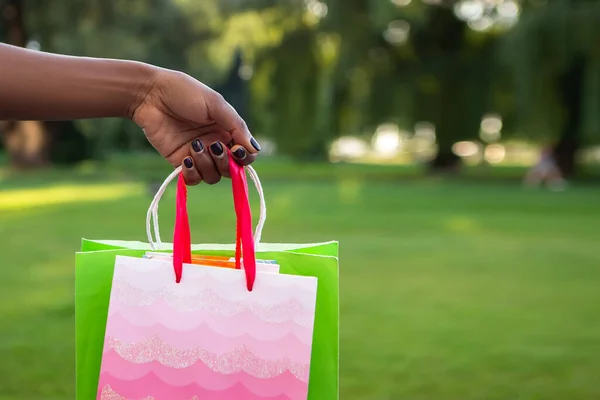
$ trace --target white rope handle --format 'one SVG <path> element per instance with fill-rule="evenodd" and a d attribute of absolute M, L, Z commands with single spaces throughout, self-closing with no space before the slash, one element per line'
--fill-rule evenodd
<path fill-rule="evenodd" d="M 146 218 L 146 230 L 149 244 L 152 250 L 156 250 L 160 248 L 162 244 L 159 231 L 158 212 L 158 205 L 168 186 L 181 172 L 182 168 L 180 165 L 166 178 L 156 193 L 149 207 Z M 267 212 L 263 189 L 257 173 L 251 166 L 246 166 L 245 168 L 254 184 L 258 193 L 260 201 L 260 210 L 259 219 L 254 236 L 254 241 L 257 246 L 260 242 L 263 228 L 266 221 Z M 152 227 L 156 238 L 155 242 L 152 232 Z"/>

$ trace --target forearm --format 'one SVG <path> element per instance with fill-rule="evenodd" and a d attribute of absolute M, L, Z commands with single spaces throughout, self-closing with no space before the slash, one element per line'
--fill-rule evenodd
<path fill-rule="evenodd" d="M 153 67 L 140 63 L 127 61 L 64 56 L 27 50 L 6 45 L 0 43 L 0 120 L 65 120 L 108 117 L 128 117 L 141 100 L 151 85 L 155 71 Z"/>

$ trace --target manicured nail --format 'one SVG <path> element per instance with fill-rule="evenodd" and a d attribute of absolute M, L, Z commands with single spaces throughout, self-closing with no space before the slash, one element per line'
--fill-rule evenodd
<path fill-rule="evenodd" d="M 204 150 L 204 146 L 200 140 L 194 140 L 192 143 L 192 148 L 193 148 L 195 152 L 199 153 L 203 151 Z"/>
<path fill-rule="evenodd" d="M 191 158 L 192 157 L 188 157 L 184 159 L 184 165 L 188 168 L 192 168 L 193 166 L 193 162 Z"/>
<path fill-rule="evenodd" d="M 258 143 L 254 138 L 251 138 L 250 141 L 251 145 L 258 151 L 261 151 L 261 147 Z"/>
<path fill-rule="evenodd" d="M 241 160 L 245 159 L 246 157 L 246 152 L 244 148 L 241 147 L 239 148 L 233 152 L 233 155 L 237 158 Z"/>
<path fill-rule="evenodd" d="M 214 142 L 210 147 L 211 150 L 213 154 L 217 156 L 221 156 L 223 153 L 223 147 L 220 142 Z"/>

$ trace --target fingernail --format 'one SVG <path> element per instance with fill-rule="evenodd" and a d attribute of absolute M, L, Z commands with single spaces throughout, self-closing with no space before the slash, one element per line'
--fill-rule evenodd
<path fill-rule="evenodd" d="M 204 146 L 200 140 L 194 140 L 192 143 L 192 148 L 198 153 L 202 152 L 204 150 Z"/>
<path fill-rule="evenodd" d="M 220 142 L 214 142 L 210 147 L 212 153 L 217 156 L 221 156 L 223 153 L 223 147 Z"/>
<path fill-rule="evenodd" d="M 193 166 L 193 162 L 191 158 L 192 157 L 188 157 L 184 159 L 184 165 L 188 168 L 192 168 Z"/>
<path fill-rule="evenodd" d="M 254 138 L 251 138 L 250 141 L 251 145 L 258 151 L 261 151 L 261 147 L 258 143 Z"/>
<path fill-rule="evenodd" d="M 239 148 L 233 152 L 233 155 L 237 158 L 241 160 L 243 160 L 246 156 L 246 152 L 244 148 L 241 147 Z"/>

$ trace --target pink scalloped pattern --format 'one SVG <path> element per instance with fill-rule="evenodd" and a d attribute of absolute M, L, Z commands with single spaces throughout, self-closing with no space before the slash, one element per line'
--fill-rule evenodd
<path fill-rule="evenodd" d="M 233 352 L 238 348 L 244 347 L 247 351 L 264 360 L 276 360 L 283 357 L 299 363 L 310 364 L 310 344 L 306 344 L 301 341 L 292 333 L 288 333 L 279 337 L 275 341 L 256 338 L 248 334 L 244 334 L 237 336 L 232 336 L 215 332 L 210 326 L 203 324 L 191 331 L 178 331 L 170 330 L 162 325 L 158 324 L 148 328 L 138 327 L 130 323 L 119 324 L 113 323 L 107 326 L 106 338 L 118 338 L 120 342 L 141 344 L 145 346 L 154 340 L 162 340 L 162 346 L 167 346 L 173 350 L 185 351 L 198 347 L 198 338 L 202 338 L 202 342 L 207 344 L 204 349 L 215 355 L 220 355 Z M 277 342 L 277 347 L 272 345 Z"/>
<path fill-rule="evenodd" d="M 256 295 L 236 292 L 236 287 L 226 287 L 227 279 L 214 279 L 192 284 L 161 286 L 160 276 L 154 283 L 154 274 L 146 273 L 139 288 L 131 279 L 124 280 L 120 268 L 128 269 L 125 263 L 115 265 L 115 278 L 111 295 L 97 400 L 307 400 L 316 295 L 316 283 L 313 291 L 304 280 L 299 291 L 291 281 L 289 292 L 282 291 L 281 286 L 270 287 L 267 280 L 258 280 Z M 139 261 L 135 268 L 143 270 Z"/>
<path fill-rule="evenodd" d="M 178 369 L 187 368 L 200 361 L 216 372 L 227 375 L 239 372 L 245 372 L 258 378 L 270 378 L 280 375 L 286 371 L 290 371 L 298 380 L 308 381 L 309 364 L 293 362 L 286 357 L 273 360 L 266 360 L 258 357 L 251 352 L 243 345 L 236 348 L 232 351 L 222 354 L 216 354 L 201 348 L 195 348 L 187 350 L 174 349 L 159 338 L 155 337 L 141 343 L 131 344 L 124 343 L 109 337 L 105 341 L 105 353 L 113 349 L 120 357 L 133 364 L 141 364 L 156 361 L 167 367 Z"/>
<path fill-rule="evenodd" d="M 310 321 L 305 325 L 295 322 L 293 317 L 281 322 L 267 322 L 249 310 L 243 310 L 236 314 L 229 316 L 217 313 L 215 309 L 211 310 L 202 309 L 184 313 L 183 318 L 181 313 L 175 312 L 164 299 L 159 299 L 149 308 L 142 308 L 127 306 L 117 302 L 112 302 L 109 311 L 109 318 L 116 321 L 108 323 L 109 327 L 123 323 L 129 323 L 136 326 L 145 328 L 160 324 L 173 331 L 192 331 L 204 324 L 209 326 L 214 332 L 230 337 L 234 337 L 246 334 L 262 340 L 275 340 L 292 333 L 304 343 L 310 345 L 312 341 L 313 330 Z M 231 317 L 235 318 L 235 324 L 231 323 Z"/>
<path fill-rule="evenodd" d="M 288 371 L 271 378 L 258 378 L 244 372 L 240 372 L 227 375 L 221 374 L 210 369 L 206 364 L 199 362 L 184 369 L 176 369 L 167 367 L 157 362 L 131 365 L 114 352 L 110 352 L 105 355 L 114 362 L 114 366 L 122 368 L 118 379 L 125 382 L 129 381 L 142 382 L 146 376 L 151 375 L 165 384 L 175 387 L 183 387 L 191 385 L 195 385 L 211 392 L 219 392 L 228 390 L 237 384 L 242 384 L 246 389 L 254 394 L 269 397 L 284 395 L 294 398 L 305 390 L 305 383 L 299 380 Z M 101 370 L 101 382 L 112 382 L 115 378 L 107 370 Z"/>
<path fill-rule="evenodd" d="M 262 320 L 268 322 L 279 323 L 291 320 L 299 325 L 308 327 L 314 324 L 314 305 L 312 310 L 306 309 L 300 301 L 293 297 L 283 302 L 268 306 L 258 304 L 250 302 L 232 302 L 224 299 L 212 290 L 205 290 L 194 296 L 182 296 L 169 292 L 165 288 L 154 291 L 144 291 L 127 282 L 121 281 L 114 284 L 111 299 L 111 308 L 115 308 L 121 305 L 132 307 L 150 307 L 161 301 L 166 302 L 171 311 L 177 311 L 181 313 L 188 313 L 202 310 L 225 316 L 232 317 L 245 311 L 249 311 Z"/>
<path fill-rule="evenodd" d="M 98 400 L 294 400 L 285 395 L 270 397 L 255 395 L 239 383 L 224 391 L 215 392 L 204 389 L 195 385 L 190 385 L 183 387 L 173 387 L 165 384 L 153 376 L 149 375 L 138 385 L 132 385 L 127 382 L 121 381 L 117 379 L 113 379 L 114 385 L 104 385 L 98 395 Z M 150 396 L 144 394 L 151 391 L 158 394 Z"/>

